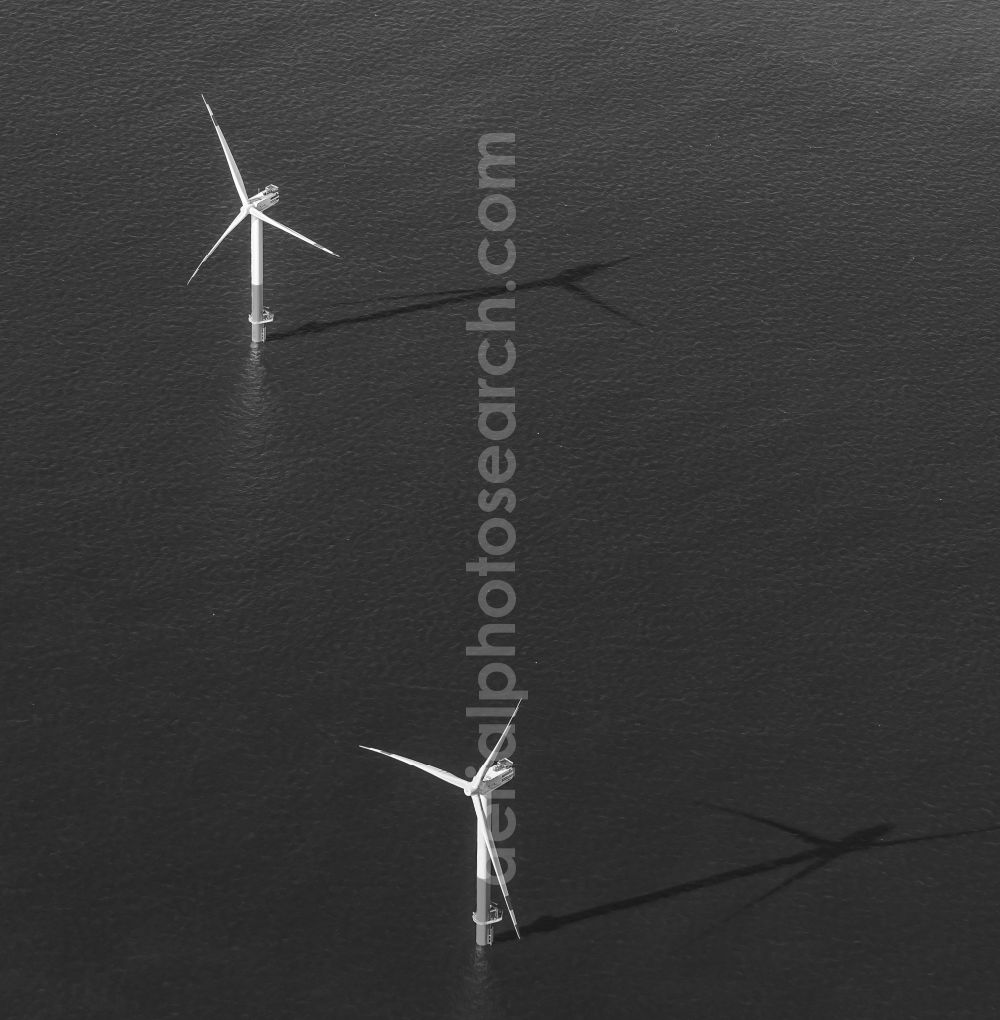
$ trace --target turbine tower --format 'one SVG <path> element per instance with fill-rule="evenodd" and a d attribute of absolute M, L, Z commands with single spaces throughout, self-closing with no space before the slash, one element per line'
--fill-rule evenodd
<path fill-rule="evenodd" d="M 477 820 L 477 907 L 473 917 L 476 927 L 476 943 L 480 946 L 492 945 L 493 939 L 493 926 L 503 918 L 491 901 L 490 861 L 516 934 L 520 940 L 520 933 L 491 831 L 491 792 L 514 778 L 514 766 L 509 758 L 497 760 L 501 747 L 506 740 L 521 702 L 519 700 L 500 738 L 473 778 L 467 781 L 443 770 L 402 756 L 364 745 L 358 746 L 413 766 L 460 789 L 471 799 Z"/>
<path fill-rule="evenodd" d="M 270 184 L 252 197 L 248 197 L 245 185 L 232 153 L 208 103 L 203 94 L 202 98 L 219 138 L 238 194 L 242 205 L 239 213 L 201 262 L 188 280 L 189 285 L 201 267 L 239 223 L 247 217 L 251 217 L 251 310 L 249 318 L 252 328 L 252 341 L 256 343 L 266 339 L 266 324 L 273 321 L 273 315 L 263 304 L 263 223 L 267 223 L 329 254 L 340 257 L 331 251 L 264 214 L 264 210 L 276 204 L 279 199 L 279 190 L 276 185 Z"/>

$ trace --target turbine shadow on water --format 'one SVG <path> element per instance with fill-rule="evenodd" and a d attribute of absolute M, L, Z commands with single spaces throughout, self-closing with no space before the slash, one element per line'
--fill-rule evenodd
<path fill-rule="evenodd" d="M 377 296 L 367 299 L 343 302 L 333 307 L 343 307 L 385 301 L 408 301 L 405 305 L 324 321 L 311 321 L 289 331 L 268 334 L 268 342 L 323 332 L 339 327 L 390 318 L 496 296 L 508 297 L 529 291 L 554 287 L 563 289 L 636 326 L 642 326 L 642 323 L 591 293 L 582 286 L 582 282 L 600 271 L 622 264 L 632 257 L 624 256 L 617 259 L 604 262 L 583 264 L 550 276 L 518 284 L 516 290 L 510 293 L 503 283 L 485 287 L 460 290 L 446 290 Z"/>
<path fill-rule="evenodd" d="M 706 934 L 812 873 L 850 854 L 934 840 L 952 839 L 1000 830 L 1000 825 L 893 839 L 884 838 L 895 827 L 888 823 L 859 830 L 841 839 L 831 840 L 767 817 L 706 802 L 698 802 L 703 806 L 766 825 L 793 836 L 808 844 L 809 848 L 796 853 L 729 870 L 627 898 L 600 904 L 568 914 L 543 916 L 521 927 L 521 937 L 553 931 L 568 925 L 752 876 L 788 867 L 803 865 L 778 885 L 727 915 L 701 935 Z M 497 941 L 506 941 L 507 933 L 498 936 Z"/>

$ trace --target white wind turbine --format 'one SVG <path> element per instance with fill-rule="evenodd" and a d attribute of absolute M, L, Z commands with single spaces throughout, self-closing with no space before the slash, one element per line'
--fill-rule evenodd
<path fill-rule="evenodd" d="M 490 803 L 492 790 L 510 781 L 514 775 L 514 767 L 509 758 L 497 760 L 500 749 L 506 740 L 521 702 L 519 700 L 500 738 L 473 778 L 469 782 L 441 769 L 402 756 L 363 745 L 359 746 L 418 768 L 460 789 L 470 798 L 477 817 L 477 911 L 472 917 L 476 924 L 476 940 L 478 945 L 492 945 L 492 926 L 503 917 L 492 906 L 490 899 L 490 866 L 491 862 L 516 934 L 520 940 L 519 930 L 490 827 Z"/>
<path fill-rule="evenodd" d="M 325 252 L 339 258 L 336 254 L 266 215 L 262 211 L 276 204 L 279 199 L 279 188 L 275 185 L 269 185 L 252 197 L 248 197 L 244 183 L 231 151 L 208 103 L 201 95 L 221 143 L 235 186 L 242 204 L 240 212 L 201 262 L 188 280 L 188 285 L 205 262 L 243 219 L 251 217 L 251 312 L 249 318 L 252 328 L 252 340 L 256 342 L 266 339 L 266 324 L 273 321 L 273 314 L 263 306 L 263 223 L 267 223 Z"/>

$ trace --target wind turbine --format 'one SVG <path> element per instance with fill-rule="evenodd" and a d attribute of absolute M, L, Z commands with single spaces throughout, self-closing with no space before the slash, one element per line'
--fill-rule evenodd
<path fill-rule="evenodd" d="M 519 700 L 500 738 L 473 778 L 467 781 L 443 770 L 396 754 L 363 745 L 358 746 L 415 767 L 460 789 L 470 798 L 477 818 L 477 908 L 473 916 L 476 927 L 476 943 L 481 946 L 493 944 L 492 927 L 503 917 L 490 903 L 490 861 L 492 865 L 517 937 L 521 937 L 490 827 L 491 791 L 513 779 L 515 767 L 509 758 L 497 760 L 498 754 L 508 735 L 521 702 Z"/>
<path fill-rule="evenodd" d="M 202 98 L 219 138 L 238 194 L 242 205 L 239 213 L 201 262 L 188 280 L 189 285 L 201 267 L 239 223 L 249 216 L 251 220 L 251 311 L 249 318 L 252 328 L 252 342 L 260 342 L 266 339 L 266 324 L 273 321 L 273 314 L 263 306 L 263 223 L 267 223 L 335 257 L 340 256 L 264 214 L 264 210 L 276 204 L 279 199 L 279 190 L 276 185 L 270 184 L 252 197 L 248 197 L 245 185 L 232 153 L 208 103 L 203 94 Z"/>

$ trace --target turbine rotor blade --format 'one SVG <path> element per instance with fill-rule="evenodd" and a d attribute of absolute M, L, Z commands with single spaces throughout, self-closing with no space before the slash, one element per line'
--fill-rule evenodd
<path fill-rule="evenodd" d="M 201 267 L 220 245 L 229 234 L 247 215 L 245 208 L 239 213 L 205 257 L 201 261 L 196 269 L 187 282 L 189 284 Z"/>
<path fill-rule="evenodd" d="M 486 771 L 493 765 L 499 755 L 499 751 L 505 740 L 512 725 L 523 698 L 517 703 L 503 732 L 500 738 L 497 742 L 472 781 L 471 785 L 473 789 L 478 788 Z"/>
<path fill-rule="evenodd" d="M 471 798 L 477 817 L 481 837 L 486 844 L 496 877 L 500 886 L 510 919 L 518 939 L 521 938 L 515 914 L 510 901 L 508 891 L 494 842 L 489 827 L 481 795 L 473 794 Z"/>
<path fill-rule="evenodd" d="M 903 844 L 935 840 L 956 838 L 1000 830 L 1000 826 L 992 826 L 988 827 L 939 833 L 913 837 L 907 837 L 884 841 L 877 841 L 872 844 L 873 848 L 899 845 Z"/>
<path fill-rule="evenodd" d="M 275 227 L 308 244 L 336 257 L 341 258 L 338 254 L 333 252 L 268 216 L 256 209 L 251 208 L 249 214 Z"/>
<path fill-rule="evenodd" d="M 221 143 L 233 180 L 242 203 L 246 205 L 248 197 L 244 183 L 232 153 L 208 103 L 203 94 L 201 96 L 210 116 Z"/>
<path fill-rule="evenodd" d="M 795 872 L 776 886 L 732 911 L 716 922 L 698 936 L 700 938 L 721 927 L 742 914 L 751 910 L 759 904 L 780 892 L 796 882 L 832 863 L 832 859 L 823 857 Z"/>
<path fill-rule="evenodd" d="M 695 803 L 715 810 L 760 823 L 795 836 L 800 839 L 815 846 L 829 846 L 834 845 L 835 841 L 825 839 L 799 828 L 753 813 L 702 800 Z"/>
<path fill-rule="evenodd" d="M 364 745 L 359 745 L 362 749 L 366 749 L 394 759 L 417 768 L 466 792 L 468 784 L 457 776 L 446 771 L 430 765 L 424 764 L 406 757 Z"/>

